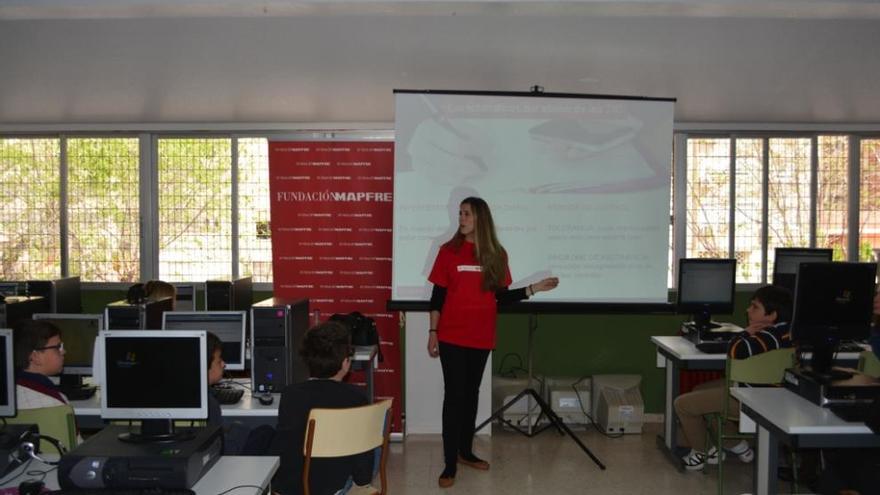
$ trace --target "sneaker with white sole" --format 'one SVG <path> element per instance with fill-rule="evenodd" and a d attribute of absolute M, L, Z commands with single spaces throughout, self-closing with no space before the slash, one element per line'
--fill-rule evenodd
<path fill-rule="evenodd" d="M 737 456 L 741 462 L 746 463 L 751 463 L 754 458 L 754 452 L 753 450 L 746 441 L 741 441 L 740 443 L 730 449 L 726 449 Z"/>
<path fill-rule="evenodd" d="M 711 465 L 717 465 L 719 461 L 718 453 L 715 446 L 711 446 L 706 457 L 706 462 Z M 722 461 L 726 459 L 726 452 L 722 451 L 721 456 Z"/>
<path fill-rule="evenodd" d="M 706 459 L 706 454 L 692 449 L 687 455 L 682 458 L 683 462 L 684 468 L 689 471 L 697 471 L 701 470 L 705 467 Z"/>

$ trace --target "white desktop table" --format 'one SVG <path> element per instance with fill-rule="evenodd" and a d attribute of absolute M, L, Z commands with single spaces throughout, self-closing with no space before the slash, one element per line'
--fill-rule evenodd
<path fill-rule="evenodd" d="M 217 462 L 192 488 L 196 495 L 217 495 L 237 486 L 248 485 L 258 486 L 261 488 L 242 488 L 234 491 L 234 495 L 258 495 L 269 492 L 271 480 L 279 466 L 279 457 L 269 456 L 223 456 Z M 57 477 L 57 469 L 53 466 L 36 461 L 32 461 L 22 465 L 4 478 L 12 481 L 5 483 L 2 488 L 17 487 L 20 482 L 28 479 L 39 478 L 25 475 L 16 476 L 23 471 L 43 471 L 47 473 L 44 480 L 47 488 L 53 490 L 59 489 Z M 57 459 L 58 455 L 46 457 Z"/>
<path fill-rule="evenodd" d="M 680 336 L 652 336 L 651 340 L 657 347 L 657 367 L 665 369 L 665 396 L 664 425 L 662 443 L 668 453 L 672 454 L 672 460 L 681 468 L 677 453 L 678 446 L 677 442 L 678 424 L 674 410 L 674 400 L 680 393 L 680 370 L 724 370 L 726 366 L 726 354 L 708 354 L 701 351 L 689 340 Z M 855 367 L 859 357 L 859 353 L 838 353 L 834 361 L 840 366 Z M 803 357 L 807 360 L 811 355 L 807 353 Z"/>
<path fill-rule="evenodd" d="M 236 421 L 254 427 L 266 424 L 274 427 L 277 423 L 278 410 L 280 401 L 280 393 L 272 394 L 273 398 L 272 404 L 268 405 L 261 404 L 258 399 L 250 394 L 251 379 L 232 379 L 246 390 L 239 403 L 228 405 L 221 405 L 221 413 L 225 421 Z M 101 391 L 99 386 L 98 391 L 89 399 L 70 402 L 76 416 L 78 425 L 82 428 L 102 428 L 105 424 L 100 416 L 101 410 Z M 357 368 L 365 371 L 367 395 L 371 403 L 374 396 L 374 370 L 377 357 L 377 346 L 355 346 L 355 353 L 353 361 Z"/>
<path fill-rule="evenodd" d="M 742 404 L 742 411 L 757 423 L 757 437 L 754 485 L 754 494 L 759 495 L 778 493 L 777 465 L 779 441 L 793 447 L 812 448 L 871 448 L 880 447 L 880 435 L 875 435 L 865 424 L 844 421 L 829 410 L 821 407 L 784 388 L 733 388 L 731 393 Z"/>

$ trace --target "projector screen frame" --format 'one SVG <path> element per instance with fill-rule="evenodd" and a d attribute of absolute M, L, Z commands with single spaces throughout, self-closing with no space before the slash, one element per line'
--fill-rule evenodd
<path fill-rule="evenodd" d="M 599 314 L 624 314 L 628 313 L 651 314 L 676 314 L 675 304 L 668 302 L 656 301 L 611 302 L 603 301 L 526 301 L 499 306 L 499 313 L 528 314 L 536 313 L 561 314 L 578 314 L 582 313 Z M 392 90 L 395 96 L 399 94 L 451 95 L 470 96 L 548 98 L 665 102 L 674 104 L 678 98 L 623 95 L 573 93 L 534 91 L 439 90 L 435 89 L 397 89 Z M 428 301 L 424 300 L 390 298 L 387 302 L 387 310 L 392 311 L 428 311 Z M 399 130 L 395 128 L 395 141 L 402 139 L 398 134 Z"/>

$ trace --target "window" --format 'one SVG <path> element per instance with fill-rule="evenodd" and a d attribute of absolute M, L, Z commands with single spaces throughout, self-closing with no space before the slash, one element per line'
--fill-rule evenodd
<path fill-rule="evenodd" d="M 0 223 L 0 278 L 7 280 L 22 280 L 38 278 L 56 278 L 61 275 L 60 222 L 60 143 L 58 139 L 26 138 L 0 139 Z"/>
<path fill-rule="evenodd" d="M 874 253 L 874 249 L 880 249 L 880 139 L 863 139 L 860 146 L 860 173 L 859 226 L 858 232 L 859 238 L 859 247 L 858 260 L 863 261 L 872 261 L 877 259 Z"/>
<path fill-rule="evenodd" d="M 160 138 L 158 144 L 159 276 L 164 280 L 174 282 L 232 278 L 232 251 L 231 138 Z"/>
<path fill-rule="evenodd" d="M 252 276 L 254 282 L 272 282 L 272 258 L 270 228 L 270 212 L 268 150 L 268 140 L 264 138 L 240 138 L 238 142 L 238 239 L 239 253 L 238 262 L 240 276 Z"/>
<path fill-rule="evenodd" d="M 859 260 L 876 260 L 873 250 L 880 246 L 880 139 L 862 139 L 859 154 L 861 177 L 858 186 L 849 182 L 852 135 L 813 135 L 809 136 L 708 138 L 697 136 L 687 138 L 687 172 L 689 180 L 686 200 L 687 210 L 687 257 L 729 257 L 726 247 L 731 240 L 737 262 L 737 283 L 766 283 L 773 268 L 773 250 L 778 247 L 828 247 L 834 250 L 834 259 L 842 261 L 854 258 L 847 251 L 854 234 L 848 226 L 854 187 L 859 187 Z M 729 229 L 728 207 L 733 202 L 733 228 Z M 731 167 L 735 173 L 732 188 L 728 178 Z M 735 156 L 729 157 L 732 142 Z"/>
<path fill-rule="evenodd" d="M 68 182 L 68 240 L 70 275 L 79 275 L 83 281 L 117 282 L 134 282 L 140 278 L 139 178 L 139 142 L 137 138 L 73 138 L 67 140 Z"/>

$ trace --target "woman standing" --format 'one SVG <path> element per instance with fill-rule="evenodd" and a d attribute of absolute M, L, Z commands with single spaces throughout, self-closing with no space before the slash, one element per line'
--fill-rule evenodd
<path fill-rule="evenodd" d="M 428 280 L 434 284 L 431 301 L 428 353 L 432 358 L 440 357 L 444 380 L 444 397 L 442 423 L 445 467 L 438 480 L 439 487 L 450 487 L 454 482 L 458 463 L 482 470 L 489 470 L 489 463 L 474 455 L 472 448 L 480 384 L 489 353 L 495 347 L 497 304 L 525 299 L 537 292 L 550 290 L 558 286 L 558 277 L 547 278 L 523 288 L 507 290 L 511 281 L 506 252 L 498 241 L 489 207 L 483 199 L 470 196 L 461 202 L 459 212 L 459 229 L 450 241 L 441 246 Z"/>

